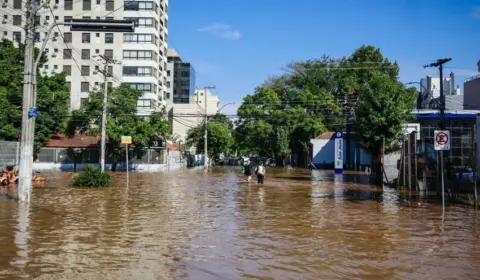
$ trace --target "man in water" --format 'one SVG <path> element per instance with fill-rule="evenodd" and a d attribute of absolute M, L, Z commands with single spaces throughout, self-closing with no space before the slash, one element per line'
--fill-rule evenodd
<path fill-rule="evenodd" d="M 257 175 L 257 180 L 258 184 L 262 184 L 263 185 L 265 173 L 266 173 L 266 169 L 263 163 L 264 162 L 260 162 L 259 166 L 257 167 L 255 171 Z"/>
<path fill-rule="evenodd" d="M 250 182 L 251 180 L 252 170 L 251 163 L 247 163 L 249 164 L 245 165 L 244 169 L 245 181 Z"/>

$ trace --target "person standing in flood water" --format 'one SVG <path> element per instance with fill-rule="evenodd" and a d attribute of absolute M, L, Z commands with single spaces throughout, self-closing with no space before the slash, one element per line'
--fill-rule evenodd
<path fill-rule="evenodd" d="M 252 168 L 251 163 L 249 163 L 245 165 L 244 170 L 245 180 L 246 182 L 250 182 L 251 180 L 252 172 Z"/>
<path fill-rule="evenodd" d="M 262 184 L 263 185 L 266 169 L 263 163 L 264 162 L 260 162 L 260 163 L 255 170 L 255 172 L 257 175 L 257 180 L 258 184 Z"/>

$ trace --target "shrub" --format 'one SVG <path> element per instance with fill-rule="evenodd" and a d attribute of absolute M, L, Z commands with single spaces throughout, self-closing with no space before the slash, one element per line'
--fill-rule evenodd
<path fill-rule="evenodd" d="M 108 173 L 102 172 L 101 168 L 96 168 L 89 165 L 74 178 L 73 186 L 78 187 L 95 188 L 106 187 L 110 186 L 112 182 L 111 177 Z"/>

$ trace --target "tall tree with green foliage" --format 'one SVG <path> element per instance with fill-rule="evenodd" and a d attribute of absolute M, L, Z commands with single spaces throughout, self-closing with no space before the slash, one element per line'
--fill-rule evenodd
<path fill-rule="evenodd" d="M 107 132 L 108 141 L 106 146 L 107 156 L 111 158 L 112 162 L 112 171 L 115 171 L 117 163 L 123 160 L 126 151 L 121 146 L 121 136 L 132 136 L 133 146 L 132 144 L 133 154 L 130 156 L 142 157 L 145 153 L 145 149 L 151 142 L 159 137 L 167 138 L 170 130 L 168 121 L 159 114 L 154 114 L 147 119 L 137 115 L 137 100 L 142 96 L 141 92 L 134 89 L 127 85 L 122 85 L 116 88 L 109 88 L 108 97 Z M 103 102 L 103 91 L 90 92 L 89 100 L 85 106 L 72 112 L 72 117 L 69 121 L 66 131 L 67 135 L 72 136 L 78 132 L 94 136 L 101 136 L 101 125 Z"/>
<path fill-rule="evenodd" d="M 1 73 L 0 78 L 0 139 L 8 141 L 17 141 L 21 133 L 22 110 L 23 88 L 23 73 L 24 45 L 20 44 L 19 47 L 15 47 L 13 42 L 4 39 L 0 43 L 0 69 Z M 35 120 L 35 152 L 38 153 L 39 149 L 49 141 L 53 133 L 62 131 L 65 125 L 68 113 L 69 90 L 66 86 L 65 73 L 41 76 L 37 68 L 37 103 L 38 115 Z M 39 65 L 40 70 L 47 61 L 46 56 L 43 56 Z M 36 49 L 36 56 L 40 52 Z"/>
<path fill-rule="evenodd" d="M 213 122 L 208 122 L 207 126 L 208 132 L 207 136 L 208 150 L 208 157 L 215 161 L 219 159 L 220 155 L 224 154 L 228 154 L 233 141 L 231 131 L 228 126 L 228 124 L 222 122 L 212 121 Z M 186 143 L 186 147 L 196 147 L 197 153 L 204 153 L 205 129 L 204 123 L 200 125 L 190 129 L 187 134 Z"/>

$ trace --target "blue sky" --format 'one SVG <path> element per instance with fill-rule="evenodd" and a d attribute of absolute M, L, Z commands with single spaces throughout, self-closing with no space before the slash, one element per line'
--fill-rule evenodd
<path fill-rule="evenodd" d="M 379 47 L 386 57 L 399 62 L 401 69 L 401 80 L 405 82 L 418 81 L 427 74 L 438 77 L 438 69 L 423 69 L 423 65 L 430 63 L 439 58 L 452 57 L 452 61 L 445 65 L 445 76 L 452 70 L 456 76 L 456 83 L 463 87 L 463 79 L 477 74 L 476 62 L 480 59 L 480 0 L 336 0 L 301 0 L 297 1 L 275 0 L 169 0 L 169 48 L 176 48 L 182 58 L 192 63 L 197 72 L 196 79 L 197 86 L 214 84 L 218 88 L 213 92 L 219 95 L 222 103 L 237 102 L 234 106 L 226 106 L 223 112 L 234 115 L 244 95 L 254 92 L 254 88 L 270 76 L 282 73 L 282 67 L 292 61 L 319 57 L 325 54 L 335 57 L 347 56 L 364 43 Z"/>

